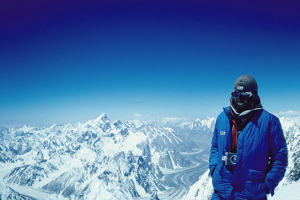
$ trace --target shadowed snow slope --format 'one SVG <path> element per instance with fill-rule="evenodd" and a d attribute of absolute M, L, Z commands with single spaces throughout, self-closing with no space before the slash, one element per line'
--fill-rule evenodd
<path fill-rule="evenodd" d="M 29 200 L 29 198 L 23 196 L 18 193 L 9 187 L 5 186 L 1 184 L 0 185 L 0 199 L 3 200 Z"/>

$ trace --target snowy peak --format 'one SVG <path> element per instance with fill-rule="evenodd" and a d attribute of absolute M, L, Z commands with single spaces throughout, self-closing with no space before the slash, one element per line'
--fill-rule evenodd
<path fill-rule="evenodd" d="M 101 114 L 98 118 L 91 120 L 87 121 L 83 126 L 87 128 L 91 127 L 92 128 L 95 130 L 101 128 L 105 130 L 103 131 L 105 131 L 110 128 L 110 120 L 109 122 L 108 118 L 104 112 L 103 114 Z"/>
<path fill-rule="evenodd" d="M 107 115 L 104 113 L 102 113 L 99 117 L 93 120 L 95 123 L 100 122 L 105 123 L 109 121 Z"/>
<path fill-rule="evenodd" d="M 34 130 L 34 127 L 31 127 L 27 125 L 24 125 L 23 127 L 19 129 L 19 132 L 22 132 L 27 133 Z"/>
<path fill-rule="evenodd" d="M 299 118 L 300 116 L 300 112 L 296 111 L 290 111 L 292 110 L 285 112 L 279 112 L 278 114 L 274 114 L 279 118 L 283 117 L 290 118 Z"/>
<path fill-rule="evenodd" d="M 181 129 L 187 129 L 194 130 L 203 129 L 201 130 L 206 129 L 212 129 L 214 126 L 215 122 L 215 118 L 211 118 L 207 117 L 209 118 L 203 120 L 197 119 L 194 121 L 181 123 L 180 126 Z"/>

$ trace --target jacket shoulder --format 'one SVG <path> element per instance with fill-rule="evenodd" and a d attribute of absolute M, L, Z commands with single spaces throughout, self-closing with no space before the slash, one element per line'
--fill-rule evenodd
<path fill-rule="evenodd" d="M 273 114 L 263 109 L 262 116 L 264 120 L 267 120 L 272 123 L 280 123 L 280 121 L 278 117 L 277 117 Z"/>
<path fill-rule="evenodd" d="M 218 116 L 216 121 L 218 122 L 225 119 L 227 116 L 226 112 L 224 111 L 222 111 Z"/>

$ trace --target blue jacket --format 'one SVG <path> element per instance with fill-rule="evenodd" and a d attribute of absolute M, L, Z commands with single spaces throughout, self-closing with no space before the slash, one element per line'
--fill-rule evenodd
<path fill-rule="evenodd" d="M 263 109 L 256 111 L 257 112 L 253 118 L 239 134 L 237 148 L 237 158 L 235 167 L 227 166 L 222 159 L 226 152 L 230 152 L 231 142 L 231 134 L 229 106 L 218 116 L 212 140 L 212 144 L 209 163 L 210 175 L 212 175 L 212 179 L 214 190 L 212 199 L 256 199 L 260 200 L 267 199 L 266 194 L 269 193 L 274 194 L 275 188 L 284 176 L 288 162 L 287 159 L 287 147 L 279 119 Z"/>

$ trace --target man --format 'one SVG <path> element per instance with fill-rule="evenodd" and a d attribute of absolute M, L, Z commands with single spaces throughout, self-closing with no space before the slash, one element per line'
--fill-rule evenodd
<path fill-rule="evenodd" d="M 209 164 L 210 174 L 212 177 L 214 192 L 211 199 L 250 199 L 263 200 L 267 199 L 267 194 L 274 195 L 274 189 L 283 178 L 287 165 L 287 148 L 280 122 L 277 117 L 264 110 L 260 102 L 257 84 L 254 78 L 248 75 L 245 75 L 238 78 L 234 84 L 234 90 L 231 94 L 230 107 L 224 108 L 224 110 L 218 117 L 216 123 L 213 137 Z"/>

